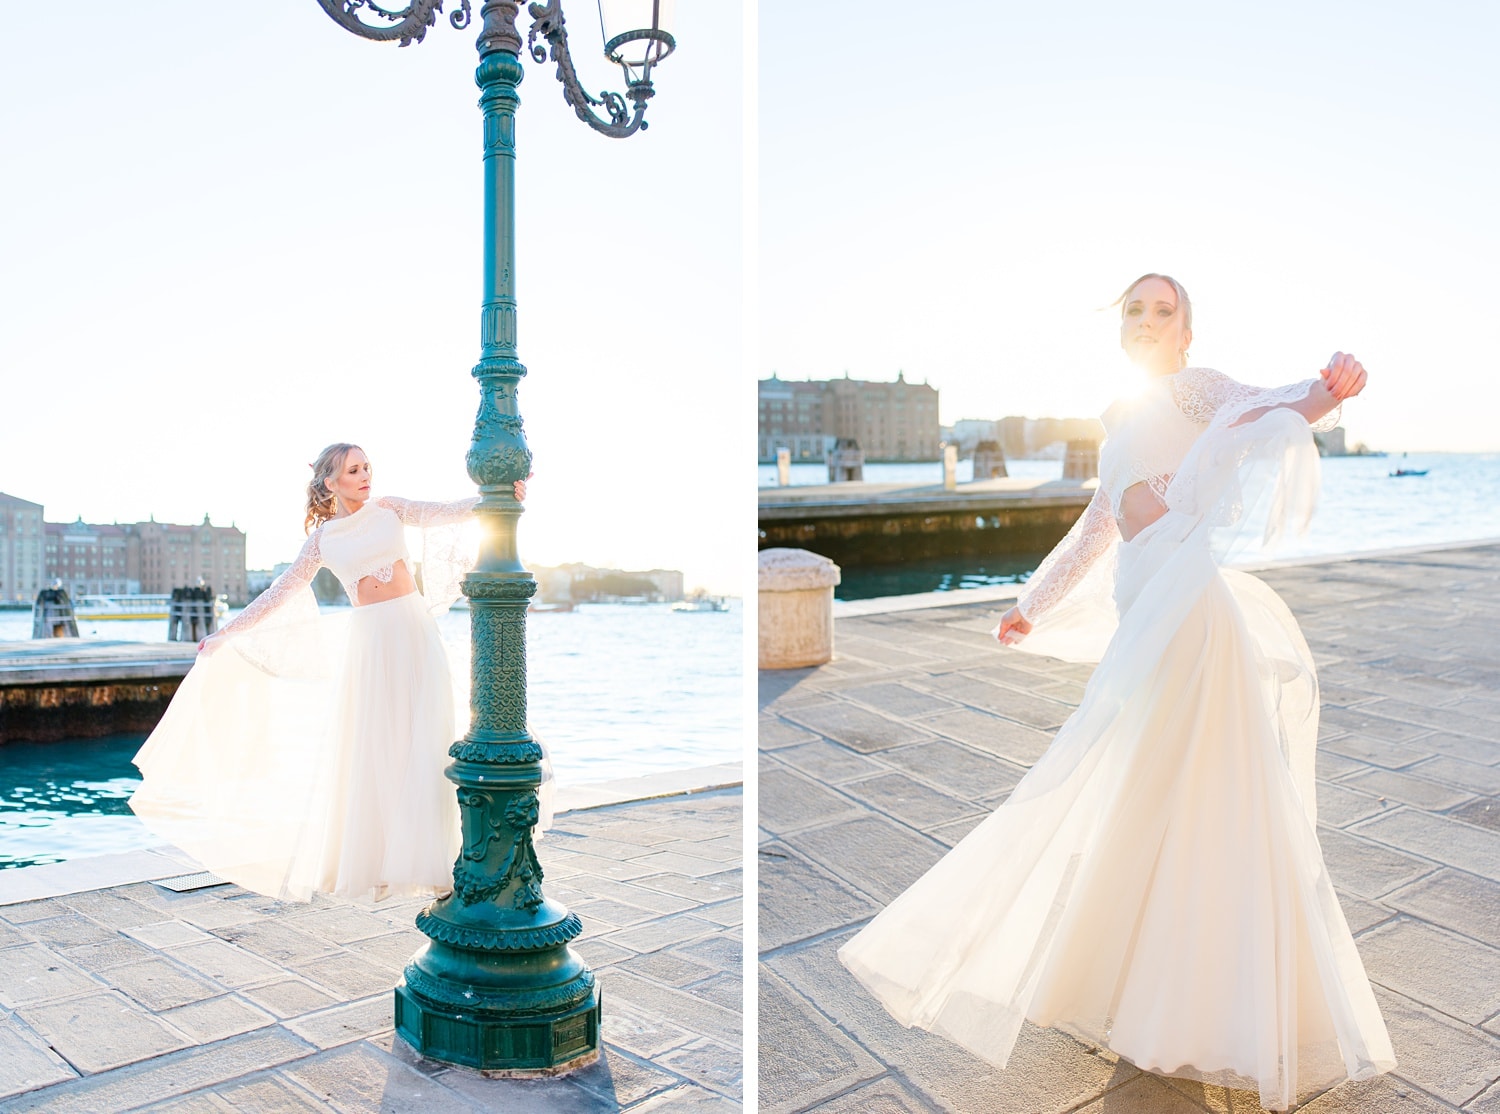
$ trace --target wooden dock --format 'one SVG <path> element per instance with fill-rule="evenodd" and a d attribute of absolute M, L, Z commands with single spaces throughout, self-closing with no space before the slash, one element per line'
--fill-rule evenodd
<path fill-rule="evenodd" d="M 940 485 L 849 483 L 759 489 L 759 549 L 783 546 L 815 551 L 846 567 L 896 564 L 933 557 L 1044 554 L 1066 533 L 1093 495 L 1097 482 L 1006 478 L 961 484 L 951 491 Z"/>
<path fill-rule="evenodd" d="M 193 643 L 142 643 L 69 638 L 0 642 L 0 744 L 18 740 L 46 741 L 148 731 L 154 727 L 197 655 Z"/>

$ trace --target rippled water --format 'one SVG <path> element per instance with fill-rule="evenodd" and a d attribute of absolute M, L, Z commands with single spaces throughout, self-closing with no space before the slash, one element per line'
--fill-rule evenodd
<path fill-rule="evenodd" d="M 583 605 L 573 612 L 532 615 L 527 622 L 530 729 L 549 746 L 560 785 L 579 784 L 741 759 L 742 605 L 732 600 L 730 612 L 676 614 L 666 605 Z M 144 736 L 124 736 L 107 739 L 0 744 L 0 869 L 157 844 L 124 803 L 140 780 L 131 760 Z M 81 637 L 158 643 L 164 639 L 166 623 L 159 621 L 80 622 Z M 0 641 L 30 638 L 30 612 L 0 612 Z M 439 620 L 445 639 L 456 646 L 468 645 L 469 613 L 455 610 Z"/>
<path fill-rule="evenodd" d="M 1271 556 L 1282 558 L 1322 556 L 1392 548 L 1500 538 L 1500 454 L 1413 453 L 1403 457 L 1335 457 L 1322 459 L 1323 495 L 1307 535 L 1284 542 Z M 1016 557 L 933 559 L 894 567 L 845 569 L 836 598 L 847 599 L 953 590 L 1025 580 L 1043 554 Z M 940 464 L 867 465 L 864 476 L 868 482 L 941 483 Z M 1010 463 L 1011 475 L 1050 479 L 1060 476 L 1061 465 L 1054 462 L 1022 461 Z M 793 465 L 793 484 L 826 482 L 826 469 L 813 465 Z M 1389 474 L 1399 468 L 1426 470 L 1428 475 L 1394 478 Z M 760 466 L 762 486 L 774 481 L 774 466 Z M 960 462 L 959 480 L 964 483 L 969 462 Z"/>

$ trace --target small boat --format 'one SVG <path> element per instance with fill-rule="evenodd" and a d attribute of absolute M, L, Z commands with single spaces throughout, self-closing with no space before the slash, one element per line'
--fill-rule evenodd
<path fill-rule="evenodd" d="M 1399 468 L 1390 472 L 1389 477 L 1394 478 L 1417 476 L 1424 476 L 1428 474 L 1428 469 L 1415 469 Z"/>
<path fill-rule="evenodd" d="M 727 612 L 729 607 L 724 597 L 705 595 L 691 597 L 673 604 L 671 610 L 675 612 L 691 613 L 708 612 Z"/>
<path fill-rule="evenodd" d="M 82 595 L 74 603 L 74 618 L 81 620 L 164 620 L 169 618 L 171 594 L 127 594 L 123 595 Z M 229 610 L 227 596 L 219 595 L 215 600 L 215 617 L 222 622 Z"/>

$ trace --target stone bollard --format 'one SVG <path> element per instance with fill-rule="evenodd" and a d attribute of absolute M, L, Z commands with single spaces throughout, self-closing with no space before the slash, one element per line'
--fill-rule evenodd
<path fill-rule="evenodd" d="M 982 440 L 977 445 L 973 454 L 973 477 L 975 481 L 1007 477 L 1008 473 L 1003 451 L 999 443 L 993 440 Z"/>
<path fill-rule="evenodd" d="M 758 593 L 758 664 L 760 669 L 790 669 L 825 664 L 833 658 L 833 589 L 840 581 L 840 568 L 826 557 L 804 550 L 789 548 L 770 548 L 759 552 Z"/>
<path fill-rule="evenodd" d="M 826 455 L 829 483 L 854 482 L 863 482 L 864 454 L 855 438 L 838 438 Z"/>
<path fill-rule="evenodd" d="M 35 600 L 33 610 L 33 639 L 61 637 L 79 637 L 73 606 L 68 592 L 58 584 L 51 588 L 42 589 Z"/>
<path fill-rule="evenodd" d="M 167 640 L 196 642 L 216 632 L 215 598 L 209 586 L 193 587 L 172 589 L 169 607 Z"/>
<path fill-rule="evenodd" d="M 785 447 L 779 447 L 776 452 L 777 486 L 783 487 L 790 486 L 790 449 Z"/>
<path fill-rule="evenodd" d="M 953 444 L 944 444 L 943 449 L 942 463 L 943 467 L 943 486 L 946 491 L 956 491 L 957 446 Z"/>

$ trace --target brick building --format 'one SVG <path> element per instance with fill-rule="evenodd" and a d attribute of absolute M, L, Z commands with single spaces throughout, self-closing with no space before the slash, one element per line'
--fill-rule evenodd
<path fill-rule="evenodd" d="M 758 446 L 760 462 L 775 462 L 777 448 L 788 447 L 793 461 L 822 461 L 827 450 L 839 437 L 856 439 L 867 461 L 933 461 L 941 458 L 941 441 L 938 410 L 939 392 L 927 384 L 908 383 L 900 373 L 894 382 L 863 381 L 847 378 L 824 381 L 785 381 L 774 376 L 759 383 L 758 416 Z"/>

